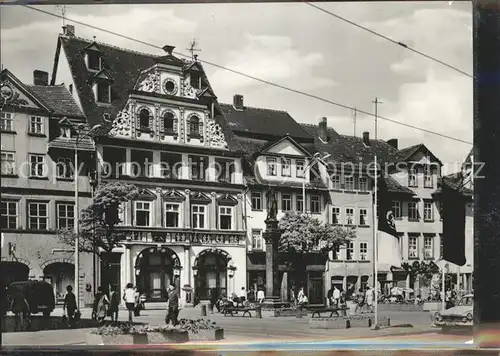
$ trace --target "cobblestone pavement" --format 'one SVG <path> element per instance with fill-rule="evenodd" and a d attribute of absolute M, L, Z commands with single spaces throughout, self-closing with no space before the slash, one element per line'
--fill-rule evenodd
<path fill-rule="evenodd" d="M 399 327 L 383 328 L 377 331 L 366 328 L 358 328 L 334 330 L 309 329 L 309 317 L 298 319 L 294 317 L 274 318 L 270 312 L 264 311 L 262 319 L 237 316 L 233 317 L 229 316 L 225 317 L 219 313 L 209 314 L 205 317 L 214 321 L 221 327 L 225 329 L 225 339 L 216 344 L 227 344 L 277 341 L 282 342 L 306 342 L 315 341 L 324 342 L 330 340 L 356 340 L 363 338 L 383 337 L 394 334 L 405 335 L 420 333 L 426 333 L 430 335 L 440 335 L 435 337 L 436 342 L 440 340 L 444 342 L 457 340 L 461 342 L 463 338 L 459 339 L 438 334 L 436 330 L 431 327 L 429 312 L 384 312 L 382 315 L 391 317 L 391 325 L 395 326 L 405 324 L 412 324 L 414 327 Z M 91 329 L 78 329 L 74 330 L 64 330 L 12 333 L 6 333 L 2 335 L 4 345 L 81 345 L 85 343 L 85 336 Z M 164 324 L 165 310 L 150 308 L 142 311 L 140 317 L 135 317 L 134 321 L 157 325 Z M 179 318 L 201 319 L 201 308 L 196 308 L 185 308 L 180 311 Z M 119 320 L 124 321 L 128 319 L 128 313 L 125 309 L 119 311 Z M 91 318 L 91 309 L 82 309 L 82 318 Z M 62 315 L 62 308 L 57 308 L 52 315 L 57 316 Z M 424 341 L 427 339 L 422 336 L 415 339 Z M 469 340 L 470 336 L 465 338 L 463 342 Z"/>

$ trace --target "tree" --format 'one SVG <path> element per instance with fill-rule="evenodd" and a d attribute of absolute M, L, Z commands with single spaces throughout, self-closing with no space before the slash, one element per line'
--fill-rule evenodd
<path fill-rule="evenodd" d="M 120 213 L 124 203 L 136 199 L 139 193 L 138 188 L 131 184 L 116 182 L 109 182 L 99 186 L 95 193 L 92 203 L 86 208 L 81 211 L 79 222 L 79 251 L 85 253 L 92 253 L 97 255 L 101 260 L 105 269 L 103 272 L 106 284 L 108 275 L 110 254 L 114 248 L 119 246 L 121 241 L 125 239 L 125 232 L 116 228 L 122 222 L 120 219 Z M 73 229 L 65 229 L 58 232 L 59 240 L 64 244 L 74 248 L 75 246 L 75 233 Z"/>
<path fill-rule="evenodd" d="M 405 262 L 400 265 L 410 277 L 410 285 L 413 285 L 417 277 L 420 277 L 420 279 L 424 285 L 429 285 L 432 278 L 435 274 L 439 273 L 439 268 L 434 262 L 430 261 L 429 263 L 414 261 L 412 264 Z"/>
<path fill-rule="evenodd" d="M 283 231 L 278 244 L 278 250 L 281 254 L 283 261 L 288 268 L 294 268 L 301 280 L 305 280 L 306 266 L 305 256 L 312 252 L 316 252 L 325 257 L 328 257 L 328 252 L 336 249 L 340 246 L 344 245 L 356 236 L 353 229 L 327 224 L 323 224 L 317 219 L 305 214 L 291 212 L 286 214 L 280 219 L 278 227 Z"/>

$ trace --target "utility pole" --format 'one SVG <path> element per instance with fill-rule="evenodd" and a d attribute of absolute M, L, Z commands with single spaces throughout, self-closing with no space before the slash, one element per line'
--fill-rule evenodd
<path fill-rule="evenodd" d="M 374 101 L 372 101 L 375 105 L 375 140 L 379 139 L 378 138 L 378 118 L 378 104 L 384 104 L 380 101 L 379 101 L 377 97 L 376 97 Z"/>
<path fill-rule="evenodd" d="M 357 113 L 357 109 L 355 106 L 353 114 L 353 119 L 354 133 L 354 137 L 356 137 L 356 125 Z"/>
<path fill-rule="evenodd" d="M 500 90 L 500 37 L 498 33 L 500 26 L 500 8 L 498 0 L 476 0 L 472 2 L 473 10 L 474 95 L 474 162 L 481 162 L 481 171 L 474 179 L 474 265 L 474 344 L 481 348 L 500 348 L 500 339 L 497 334 L 500 328 L 500 285 L 497 280 L 500 273 L 500 261 L 498 257 L 500 249 L 500 240 L 498 236 L 498 230 L 500 226 L 500 210 L 499 206 L 500 192 L 500 162 L 497 155 L 500 150 L 500 141 L 498 137 L 500 130 L 500 102 L 497 97 Z"/>

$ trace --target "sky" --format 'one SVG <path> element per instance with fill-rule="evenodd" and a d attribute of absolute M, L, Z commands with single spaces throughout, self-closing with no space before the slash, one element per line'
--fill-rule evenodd
<path fill-rule="evenodd" d="M 471 78 L 369 33 L 303 3 L 257 3 L 249 4 L 67 5 L 66 18 L 96 26 L 161 47 L 167 44 L 176 46 L 175 51 L 188 54 L 187 48 L 194 38 L 198 43 L 198 58 L 272 82 L 368 112 L 373 113 L 375 96 L 383 103 L 378 106 L 378 114 L 390 119 L 472 142 L 473 136 L 473 82 Z M 317 1 L 316 5 L 467 72 L 472 75 L 472 9 L 469 2 L 391 2 L 325 3 Z M 375 121 L 373 116 L 358 114 L 354 131 L 353 112 L 318 100 L 270 86 L 206 64 L 206 72 L 220 102 L 231 103 L 234 94 L 243 94 L 245 105 L 286 111 L 299 122 L 317 124 L 320 117 L 327 117 L 329 125 L 342 134 L 362 136 L 364 130 L 375 136 Z M 1 63 L 25 83 L 32 83 L 32 73 L 36 68 L 51 73 L 58 34 L 62 32 L 62 20 L 18 5 L 0 7 L 1 33 Z M 472 146 L 379 119 L 377 132 L 380 139 L 398 138 L 400 148 L 423 143 L 445 164 L 444 173 L 452 173 L 465 158 Z M 162 55 L 162 50 L 74 23 L 76 35 L 122 47 Z M 36 7 L 60 15 L 61 9 L 52 5 Z"/>

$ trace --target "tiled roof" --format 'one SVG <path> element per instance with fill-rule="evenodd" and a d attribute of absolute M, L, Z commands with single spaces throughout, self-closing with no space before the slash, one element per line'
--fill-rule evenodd
<path fill-rule="evenodd" d="M 443 183 L 447 184 L 450 187 L 454 189 L 458 189 L 464 196 L 471 197 L 473 196 L 473 191 L 470 189 L 464 186 L 464 184 L 469 178 L 463 178 L 463 174 L 460 172 L 448 175 L 438 179 L 438 187 L 433 194 L 438 195 L 442 193 L 442 187 L 441 187 Z"/>
<path fill-rule="evenodd" d="M 80 118 L 84 115 L 69 92 L 64 85 L 45 86 L 33 85 L 26 85 L 46 106 L 53 110 L 53 114 L 60 116 L 67 116 Z"/>
<path fill-rule="evenodd" d="M 385 178 L 385 179 L 387 186 L 388 191 L 394 193 L 398 193 L 414 195 L 416 193 L 409 188 L 401 185 L 393 178 L 389 176 Z"/>
<path fill-rule="evenodd" d="M 427 154 L 433 159 L 439 163 L 442 164 L 440 160 L 423 144 L 418 144 L 416 145 L 410 146 L 399 150 L 389 157 L 388 161 L 393 162 L 401 162 L 409 160 L 410 158 L 420 150 L 422 150 Z"/>
<path fill-rule="evenodd" d="M 246 107 L 242 110 L 236 110 L 231 104 L 221 104 L 221 107 L 228 120 L 231 130 L 240 136 L 258 136 L 265 137 L 271 140 L 271 137 L 280 138 L 288 134 L 299 142 L 311 140 L 310 136 L 287 112 L 269 109 Z"/>
<path fill-rule="evenodd" d="M 78 149 L 86 151 L 94 151 L 95 147 L 93 139 L 87 134 L 90 129 L 88 125 L 84 124 L 84 125 L 81 129 L 77 131 L 79 135 L 78 140 Z M 73 137 L 69 138 L 56 137 L 50 141 L 48 145 L 50 149 L 51 148 L 67 149 L 74 150 L 77 142 L 77 138 Z"/>
<path fill-rule="evenodd" d="M 245 176 L 246 183 L 250 186 L 270 186 L 277 187 L 294 188 L 298 188 L 302 189 L 302 182 L 282 181 L 274 181 L 257 178 L 253 176 Z M 310 183 L 306 183 L 306 189 L 327 190 L 327 186 L 321 182 L 312 182 Z"/>
<path fill-rule="evenodd" d="M 82 106 L 88 122 L 91 126 L 102 123 L 103 114 L 107 113 L 114 117 L 122 109 L 129 97 L 129 93 L 134 87 L 142 71 L 152 67 L 155 63 L 167 61 L 171 64 L 176 63 L 180 66 L 188 63 L 180 59 L 174 60 L 172 56 L 160 56 L 142 53 L 117 47 L 103 43 L 96 43 L 102 52 L 102 59 L 106 69 L 113 79 L 111 86 L 111 105 L 100 105 L 96 104 L 89 79 L 91 75 L 87 69 L 82 50 L 94 42 L 80 37 L 69 37 L 60 35 L 59 40 L 61 45 L 64 49 L 75 83 L 75 89 L 79 94 Z M 216 111 L 214 119 L 221 127 L 230 151 L 241 151 L 240 145 L 234 139 L 226 118 L 216 102 Z M 201 64 L 197 64 L 198 70 L 204 73 Z"/>

